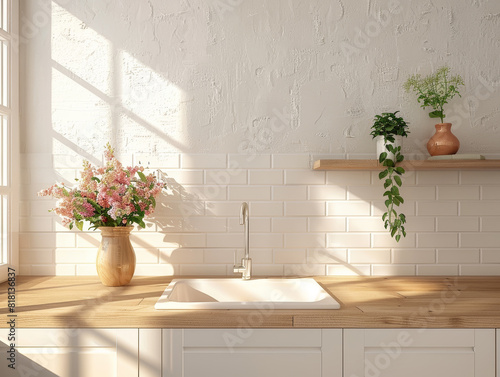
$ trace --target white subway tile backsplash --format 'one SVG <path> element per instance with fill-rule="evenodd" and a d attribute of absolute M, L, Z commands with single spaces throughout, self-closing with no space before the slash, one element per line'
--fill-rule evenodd
<path fill-rule="evenodd" d="M 327 247 L 332 248 L 359 248 L 370 247 L 370 233 L 358 233 L 354 234 L 350 233 L 328 233 L 327 236 Z"/>
<path fill-rule="evenodd" d="M 326 177 L 326 183 L 330 185 L 334 185 L 338 186 L 343 187 L 354 185 L 358 186 L 361 185 L 370 185 L 371 176 L 369 171 L 328 171 Z"/>
<path fill-rule="evenodd" d="M 359 265 L 341 264 L 339 265 L 327 265 L 326 268 L 327 270 L 326 275 L 329 276 L 367 276 L 371 275 L 371 270 L 370 265 Z"/>
<path fill-rule="evenodd" d="M 402 194 L 406 201 L 397 211 L 407 216 L 407 237 L 396 242 L 384 228 L 381 216 L 386 210 L 382 197 L 383 189 L 377 171 L 311 171 L 311 157 L 308 153 L 247 155 L 229 154 L 168 153 L 161 156 L 134 155 L 133 160 L 168 173 L 168 188 L 158 201 L 157 211 L 144 230 L 134 230 L 131 237 L 137 258 L 136 275 L 196 275 L 235 276 L 232 271 L 233 264 L 243 256 L 243 226 L 238 223 L 242 201 L 248 201 L 250 206 L 250 246 L 255 276 L 332 275 L 449 275 L 500 274 L 500 174 L 496 171 L 408 171 L 403 178 Z M 60 219 L 47 211 L 55 205 L 55 200 L 37 197 L 36 192 L 58 177 L 71 181 L 81 168 L 81 160 L 72 156 L 24 155 L 27 168 L 23 183 L 20 226 L 20 272 L 28 274 L 95 275 L 95 256 L 101 240 L 100 232 L 84 231 L 70 231 L 62 227 Z"/>
<path fill-rule="evenodd" d="M 306 264 L 306 249 L 273 249 L 274 257 L 274 263 L 281 264 Z"/>
<path fill-rule="evenodd" d="M 283 179 L 284 174 L 282 170 L 249 170 L 249 185 L 279 185 L 283 184 L 284 178 Z"/>
<path fill-rule="evenodd" d="M 307 200 L 307 186 L 298 186 L 277 186 L 272 188 L 272 196 L 273 200 L 278 201 L 303 201 Z"/>
<path fill-rule="evenodd" d="M 347 249 L 334 249 L 319 248 L 315 249 L 307 249 L 307 263 L 312 264 L 326 264 L 343 263 L 347 263 Z"/>
<path fill-rule="evenodd" d="M 159 251 L 159 259 L 160 263 L 165 264 L 169 264 L 174 265 L 174 264 L 197 263 L 203 263 L 204 257 L 204 249 L 176 248 L 161 248 Z"/>
<path fill-rule="evenodd" d="M 385 232 L 384 223 L 381 218 L 375 217 L 352 217 L 347 219 L 347 232 Z"/>
<path fill-rule="evenodd" d="M 324 276 L 326 272 L 326 265 L 311 265 L 302 263 L 300 264 L 284 264 L 284 276 Z"/>
<path fill-rule="evenodd" d="M 247 171 L 243 169 L 208 169 L 210 170 L 205 170 L 204 175 L 205 184 L 210 185 L 222 186 L 231 185 L 242 185 L 247 184 Z"/>
<path fill-rule="evenodd" d="M 272 218 L 272 231 L 275 233 L 283 233 L 296 232 L 303 233 L 307 231 L 307 218 L 301 217 L 284 217 L 280 218 Z"/>
<path fill-rule="evenodd" d="M 439 264 L 441 265 L 417 265 L 417 275 L 422 276 L 455 276 L 459 274 L 459 266 L 455 264 L 456 265 L 445 265 Z"/>
<path fill-rule="evenodd" d="M 413 265 L 404 265 L 389 264 L 385 265 L 373 265 L 372 270 L 372 275 L 377 276 L 411 276 L 416 274 L 416 267 Z"/>
<path fill-rule="evenodd" d="M 234 201 L 263 201 L 271 199 L 271 190 L 269 186 L 242 186 L 244 187 L 236 186 L 230 186 L 228 189 L 228 196 L 229 200 Z"/>
<path fill-rule="evenodd" d="M 467 263 L 480 263 L 480 254 L 479 249 L 437 249 L 437 263 L 442 264 L 447 264 L 456 263 L 460 264 Z"/>
<path fill-rule="evenodd" d="M 479 184 L 484 185 L 500 185 L 500 171 L 496 170 L 488 171 L 469 171 L 465 170 L 460 172 L 461 176 L 461 184 L 470 185 L 468 184 L 475 185 Z"/>
<path fill-rule="evenodd" d="M 417 174 L 417 181 L 416 181 L 418 185 L 455 185 L 459 184 L 459 171 L 441 171 L 435 170 L 437 171 L 418 171 Z"/>
<path fill-rule="evenodd" d="M 227 158 L 226 154 L 181 154 L 181 168 L 184 169 L 222 169 L 226 168 L 227 164 Z"/>
<path fill-rule="evenodd" d="M 285 237 L 285 247 L 289 248 L 293 248 L 302 247 L 309 248 L 326 247 L 326 238 L 325 234 L 321 233 L 288 233 L 284 235 Z"/>
<path fill-rule="evenodd" d="M 349 263 L 354 264 L 387 264 L 391 263 L 391 251 L 388 249 L 350 249 L 348 251 Z"/>
<path fill-rule="evenodd" d="M 317 185 L 325 184 L 325 180 L 326 174 L 324 171 L 318 171 L 306 169 L 297 170 L 287 169 L 285 172 L 285 184 L 290 185 L 296 185 L 294 184 L 304 185 L 319 184 Z"/>
<path fill-rule="evenodd" d="M 272 157 L 272 167 L 276 169 L 276 168 L 287 169 L 287 168 L 292 169 L 310 169 L 310 154 L 274 154 Z"/>
<path fill-rule="evenodd" d="M 180 185 L 200 185 L 204 183 L 204 174 L 203 170 L 163 170 L 172 181 L 166 181 L 170 184 L 174 183 Z"/>
<path fill-rule="evenodd" d="M 283 248 L 283 234 L 267 233 L 255 233 L 250 235 L 250 247 L 263 248 Z"/>
<path fill-rule="evenodd" d="M 468 248 L 496 248 L 500 246 L 500 233 L 496 232 L 492 233 L 481 232 L 483 233 L 464 233 L 460 235 L 460 242 L 461 247 Z"/>
<path fill-rule="evenodd" d="M 436 263 L 436 251 L 433 249 L 424 249 L 421 248 L 417 249 L 396 249 L 392 250 L 392 262 L 396 264 L 425 264 Z"/>
<path fill-rule="evenodd" d="M 437 186 L 437 200 L 480 200 L 480 190 L 479 186 Z"/>
<path fill-rule="evenodd" d="M 262 264 L 260 265 L 255 265 L 251 268 L 253 268 L 252 274 L 255 276 L 272 277 L 278 277 L 283 276 L 284 272 L 284 267 L 283 265 L 273 264 Z"/>
<path fill-rule="evenodd" d="M 468 276 L 483 275 L 487 275 L 496 276 L 500 275 L 500 264 L 485 264 L 479 265 L 460 265 L 460 275 Z"/>
<path fill-rule="evenodd" d="M 264 218 L 251 216 L 249 223 L 249 230 L 251 234 L 257 232 L 262 233 L 271 232 L 271 218 Z M 238 218 L 228 218 L 227 221 L 228 226 L 227 227 L 227 232 L 243 232 L 244 226 L 240 222 L 239 216 Z"/>
<path fill-rule="evenodd" d="M 331 201 L 327 203 L 327 216 L 369 216 L 371 211 L 371 207 L 369 202 L 361 201 Z"/>
<path fill-rule="evenodd" d="M 410 200 L 414 201 L 421 200 L 427 201 L 436 199 L 436 186 L 418 186 L 416 187 L 412 186 L 408 186 L 404 185 L 400 189 L 401 193 L 402 193 L 405 200 Z"/>
<path fill-rule="evenodd" d="M 206 242 L 206 246 L 212 248 L 236 248 L 244 246 L 244 238 L 243 233 L 227 233 L 213 234 L 209 233 L 205 235 L 207 238 Z"/>
<path fill-rule="evenodd" d="M 458 202 L 452 201 L 420 201 L 415 204 L 417 204 L 417 208 L 416 212 L 418 216 L 454 216 L 458 215 Z"/>
<path fill-rule="evenodd" d="M 183 220 L 183 224 L 182 228 L 184 232 L 202 232 L 206 233 L 213 232 L 217 233 L 220 232 L 224 232 L 227 230 L 226 223 L 226 219 L 222 217 L 187 217 Z"/>
<path fill-rule="evenodd" d="M 346 219 L 342 217 L 310 217 L 308 220 L 308 228 L 309 232 L 342 232 L 346 231 Z"/>
<path fill-rule="evenodd" d="M 499 187 L 497 186 L 482 186 L 481 189 L 481 199 L 484 200 L 498 200 L 499 198 Z"/>
<path fill-rule="evenodd" d="M 324 202 L 296 201 L 298 202 L 285 202 L 285 216 L 325 216 L 325 208 L 326 206 Z"/>
<path fill-rule="evenodd" d="M 463 217 L 465 216 L 457 217 L 450 217 L 444 216 L 437 218 L 437 232 L 457 232 L 461 231 L 465 232 L 470 231 L 479 231 L 479 217 Z"/>
<path fill-rule="evenodd" d="M 458 247 L 458 233 L 419 233 L 417 236 L 417 246 L 423 248 L 427 248 L 434 247 L 432 248 L 445 247 Z"/>
<path fill-rule="evenodd" d="M 407 237 L 401 237 L 399 242 L 396 242 L 394 238 L 393 239 L 387 231 L 383 233 L 376 233 L 372 234 L 372 247 L 377 248 L 416 248 L 416 238 L 414 233 L 407 232 Z"/>
<path fill-rule="evenodd" d="M 378 200 L 383 197 L 385 190 L 382 184 L 378 186 L 349 186 L 347 189 L 347 196 L 348 200 L 360 200 L 365 201 Z"/>
<path fill-rule="evenodd" d="M 284 204 L 281 202 L 249 202 L 250 210 L 250 216 L 271 216 L 269 217 L 275 216 L 280 217 L 278 216 L 283 216 L 284 210 Z"/>
<path fill-rule="evenodd" d="M 495 248 L 497 249 L 482 249 L 481 252 L 481 262 L 484 263 L 499 263 L 500 265 L 500 248 Z"/>
<path fill-rule="evenodd" d="M 237 251 L 230 249 L 207 249 L 203 251 L 204 259 L 203 257 L 203 262 L 209 264 L 233 264 L 238 263 L 235 256 Z M 253 254 L 252 257 L 254 260 Z"/>
<path fill-rule="evenodd" d="M 309 186 L 309 190 L 308 199 L 311 200 L 346 200 L 346 189 L 343 187 L 332 185 L 319 185 L 317 186 Z"/>
<path fill-rule="evenodd" d="M 493 201 L 466 201 L 460 202 L 460 216 L 498 216 L 500 213 L 500 200 Z"/>
<path fill-rule="evenodd" d="M 264 169 L 271 168 L 271 156 L 267 154 L 229 154 L 229 167 L 233 169 Z"/>

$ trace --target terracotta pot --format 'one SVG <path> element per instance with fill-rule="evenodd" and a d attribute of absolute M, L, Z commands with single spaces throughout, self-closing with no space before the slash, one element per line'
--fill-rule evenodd
<path fill-rule="evenodd" d="M 125 227 L 98 227 L 101 232 L 102 239 L 98 251 L 96 263 L 97 271 L 99 277 L 103 285 L 108 286 L 122 286 L 128 284 L 131 280 L 135 271 L 136 259 L 135 253 L 132 246 L 129 237 L 133 226 Z"/>
<path fill-rule="evenodd" d="M 435 125 L 436 131 L 427 144 L 427 149 L 431 156 L 446 155 L 450 155 L 454 154 L 458 151 L 460 146 L 460 142 L 456 136 L 451 132 L 452 123 L 441 123 Z"/>

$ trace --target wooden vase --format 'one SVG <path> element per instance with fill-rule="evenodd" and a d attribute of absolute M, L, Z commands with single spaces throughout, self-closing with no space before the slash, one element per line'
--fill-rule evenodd
<path fill-rule="evenodd" d="M 435 125 L 436 131 L 427 144 L 427 149 L 431 156 L 446 155 L 450 155 L 454 154 L 458 151 L 460 146 L 460 142 L 456 136 L 451 132 L 452 123 L 441 123 Z"/>
<path fill-rule="evenodd" d="M 130 282 L 134 274 L 136 262 L 136 258 L 135 253 L 130 241 L 130 233 L 133 228 L 131 225 L 124 227 L 99 227 L 102 236 L 101 243 L 98 250 L 96 264 L 98 275 L 103 285 L 113 287 L 126 285 Z"/>

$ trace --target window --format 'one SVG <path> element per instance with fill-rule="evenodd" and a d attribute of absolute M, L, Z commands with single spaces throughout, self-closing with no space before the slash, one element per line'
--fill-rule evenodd
<path fill-rule="evenodd" d="M 19 118 L 18 114 L 19 58 L 19 40 L 18 36 L 19 6 L 17 0 L 0 0 L 0 281 L 6 281 L 8 266 L 17 266 L 18 258 L 18 234 L 19 190 L 18 186 L 19 166 Z"/>

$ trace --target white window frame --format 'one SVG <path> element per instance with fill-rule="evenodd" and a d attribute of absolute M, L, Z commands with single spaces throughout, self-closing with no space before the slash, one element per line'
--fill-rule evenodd
<path fill-rule="evenodd" d="M 0 194 L 7 197 L 7 226 L 6 230 L 7 240 L 6 247 L 2 252 L 0 263 L 0 282 L 7 279 L 9 268 L 14 269 L 19 275 L 19 208 L 20 168 L 19 125 L 19 36 L 19 0 L 3 0 L 8 2 L 8 22 L 10 29 L 8 33 L 0 29 L 0 39 L 10 41 L 8 68 L 9 85 L 8 90 L 8 108 L 0 106 L 0 115 L 8 116 L 8 128 L 6 145 L 8 149 L 8 164 L 7 168 L 8 182 L 7 186 L 0 186 Z"/>

